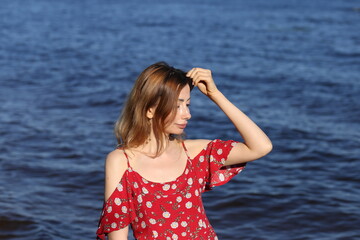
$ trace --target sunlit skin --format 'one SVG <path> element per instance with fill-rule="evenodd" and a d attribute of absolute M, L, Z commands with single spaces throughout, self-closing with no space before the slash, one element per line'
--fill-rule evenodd
<path fill-rule="evenodd" d="M 172 121 L 167 123 L 165 130 L 167 134 L 178 134 L 178 135 L 183 133 L 188 123 L 188 121 L 191 117 L 189 106 L 190 104 L 190 88 L 187 84 L 181 91 L 178 98 L 176 115 Z"/>
<path fill-rule="evenodd" d="M 191 117 L 189 108 L 190 100 L 190 88 L 187 84 L 179 93 L 177 104 L 176 114 L 172 120 L 166 123 L 165 132 L 166 144 L 165 151 L 157 157 L 152 157 L 144 153 L 154 153 L 156 150 L 156 142 L 152 131 L 150 135 L 149 142 L 137 148 L 129 149 L 130 164 L 135 171 L 136 171 L 146 179 L 153 182 L 162 182 L 160 183 L 171 181 L 181 175 L 185 168 L 187 159 L 186 155 L 182 147 L 181 143 L 175 140 L 169 140 L 169 134 L 182 134 L 187 126 L 188 121 Z M 151 121 L 153 114 L 156 110 L 156 108 L 152 109 L 149 109 L 147 116 Z"/>
<path fill-rule="evenodd" d="M 210 69 L 194 68 L 187 73 L 188 77 L 192 78 L 194 86 L 197 88 L 220 108 L 233 124 L 243 141 L 235 145 L 231 151 L 224 165 L 230 165 L 252 161 L 257 159 L 265 155 L 271 151 L 272 147 L 271 142 L 264 132 L 249 118 L 226 98 L 217 88 L 214 81 Z M 163 152 L 158 157 L 149 157 L 152 153 L 156 152 L 156 142 L 153 133 L 151 133 L 149 142 L 137 148 L 127 150 L 131 167 L 143 177 L 151 181 L 163 183 L 174 180 L 182 174 L 186 165 L 187 157 L 180 143 L 176 140 L 170 141 L 167 136 L 167 143 Z M 126 158 L 121 150 L 118 149 L 111 152 L 106 159 L 105 174 L 105 200 L 109 198 L 127 168 L 127 162 Z M 182 134 L 188 121 L 191 117 L 188 106 L 190 103 L 190 88 L 187 86 L 182 89 L 178 98 L 178 107 L 175 118 L 166 125 L 165 134 Z M 189 152 L 190 158 L 194 158 L 210 141 L 205 139 L 184 140 L 184 142 Z M 125 228 L 111 232 L 108 236 L 110 240 L 128 240 L 128 227 Z M 147 113 L 147 118 L 151 119 L 156 109 L 150 108 Z"/>

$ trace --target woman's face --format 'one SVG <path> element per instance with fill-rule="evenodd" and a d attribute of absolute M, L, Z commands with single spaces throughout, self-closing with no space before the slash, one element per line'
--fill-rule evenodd
<path fill-rule="evenodd" d="M 180 92 L 177 104 L 177 109 L 176 114 L 173 120 L 167 123 L 167 125 L 165 128 L 165 132 L 168 134 L 182 134 L 187 125 L 188 121 L 191 117 L 190 110 L 189 111 L 190 99 L 190 88 L 187 84 Z"/>

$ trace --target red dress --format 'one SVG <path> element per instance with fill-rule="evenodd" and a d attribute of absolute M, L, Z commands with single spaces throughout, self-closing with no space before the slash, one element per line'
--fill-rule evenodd
<path fill-rule="evenodd" d="M 193 159 L 188 158 L 186 166 L 183 173 L 176 180 L 163 183 L 152 182 L 145 179 L 138 173 L 132 169 L 129 164 L 114 192 L 104 204 L 97 232 L 97 239 L 105 239 L 105 235 L 113 231 L 121 229 L 131 224 L 134 236 L 138 240 L 158 239 L 163 240 L 189 239 L 216 240 L 218 239 L 205 213 L 202 201 L 201 196 L 204 191 L 209 190 L 213 187 L 227 183 L 230 179 L 243 170 L 245 164 L 233 166 L 223 166 L 230 151 L 236 142 L 231 140 L 227 141 L 217 140 L 212 141 Z M 183 145 L 186 153 L 188 155 L 185 145 Z"/>

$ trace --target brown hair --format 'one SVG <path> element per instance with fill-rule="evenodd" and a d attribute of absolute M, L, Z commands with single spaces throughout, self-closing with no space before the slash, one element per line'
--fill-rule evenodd
<path fill-rule="evenodd" d="M 164 140 L 166 123 L 174 118 L 176 113 L 176 107 L 179 94 L 183 87 L 190 85 L 190 91 L 193 87 L 191 79 L 187 77 L 185 72 L 181 70 L 173 68 L 164 62 L 158 62 L 146 68 L 138 77 L 124 107 L 121 115 L 115 125 L 115 134 L 118 142 L 124 149 L 128 148 L 137 147 L 145 143 L 151 132 L 151 126 L 149 120 L 146 115 L 147 111 L 152 107 L 156 107 L 154 115 L 152 119 L 152 129 L 156 138 L 157 148 L 156 156 L 162 152 L 165 144 Z"/>

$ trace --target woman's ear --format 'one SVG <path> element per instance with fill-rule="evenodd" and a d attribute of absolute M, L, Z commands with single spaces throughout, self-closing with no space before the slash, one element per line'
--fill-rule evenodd
<path fill-rule="evenodd" d="M 146 116 L 147 118 L 152 119 L 154 116 L 155 112 L 155 108 L 149 108 L 147 111 Z"/>

